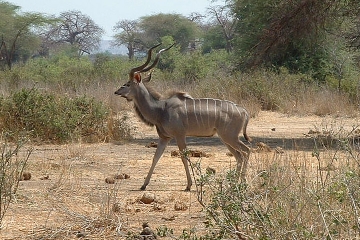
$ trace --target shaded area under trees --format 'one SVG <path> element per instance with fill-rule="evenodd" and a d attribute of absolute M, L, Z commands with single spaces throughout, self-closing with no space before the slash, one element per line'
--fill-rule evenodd
<path fill-rule="evenodd" d="M 267 67 L 279 67 L 283 66 L 294 72 L 311 73 L 316 79 L 324 80 L 326 76 L 334 74 L 334 57 L 341 51 L 346 50 L 347 43 L 344 32 L 349 30 L 344 27 L 345 23 L 353 22 L 351 19 L 357 14 L 352 8 L 360 8 L 360 2 L 339 0 L 333 1 L 299 0 L 286 1 L 280 0 L 253 1 L 245 0 L 240 1 L 234 1 L 234 10 L 239 20 L 237 27 L 236 56 L 240 61 L 242 69 L 249 69 L 266 66 Z M 334 47 L 334 42 L 336 42 L 336 50 Z"/>

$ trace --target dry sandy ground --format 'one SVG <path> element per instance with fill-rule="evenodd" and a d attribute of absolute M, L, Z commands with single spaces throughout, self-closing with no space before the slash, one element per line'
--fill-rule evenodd
<path fill-rule="evenodd" d="M 171 151 L 178 149 L 173 141 L 158 164 L 146 192 L 156 195 L 155 203 L 145 204 L 139 201 L 144 192 L 139 190 L 150 167 L 155 148 L 148 148 L 144 146 L 157 139 L 156 130 L 137 122 L 138 130 L 137 138 L 127 143 L 117 144 L 111 143 L 89 144 L 49 145 L 34 146 L 27 169 L 33 175 L 29 181 L 22 181 L 16 196 L 5 216 L 0 234 L 0 239 L 122 239 L 128 231 L 140 232 L 142 222 L 148 222 L 153 229 L 163 226 L 174 229 L 174 235 L 179 236 L 183 229 L 195 227 L 199 230 L 203 229 L 204 214 L 197 203 L 195 189 L 185 193 L 186 179 L 181 160 L 170 155 Z M 360 123 L 359 119 L 320 117 L 312 116 L 296 117 L 270 112 L 262 112 L 249 122 L 248 133 L 253 139 L 252 147 L 256 149 L 256 143 L 261 141 L 273 148 L 280 147 L 285 151 L 302 151 L 310 153 L 313 143 L 304 135 L 317 128 L 328 129 L 337 129 L 342 126 L 349 129 Z M 216 136 L 212 138 L 188 138 L 188 148 L 200 150 L 210 155 L 201 159 L 201 165 L 204 169 L 209 166 L 222 173 L 235 165 L 234 157 L 227 156 L 227 149 Z M 259 154 L 267 153 L 252 153 L 249 163 L 249 176 L 261 167 Z M 129 179 L 117 180 L 115 184 L 105 184 L 105 178 L 122 173 L 130 175 Z M 175 210 L 175 206 L 183 206 Z"/>

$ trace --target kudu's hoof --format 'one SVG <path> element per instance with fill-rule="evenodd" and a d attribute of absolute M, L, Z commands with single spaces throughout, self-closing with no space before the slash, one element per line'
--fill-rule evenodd
<path fill-rule="evenodd" d="M 190 187 L 185 187 L 187 188 L 183 191 L 187 192 L 190 191 L 191 188 Z"/>
<path fill-rule="evenodd" d="M 143 186 L 139 189 L 143 191 L 146 189 L 146 186 Z"/>

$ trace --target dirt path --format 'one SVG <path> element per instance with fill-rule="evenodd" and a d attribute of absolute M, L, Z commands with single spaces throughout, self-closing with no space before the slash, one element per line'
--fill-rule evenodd
<path fill-rule="evenodd" d="M 144 193 L 139 190 L 150 167 L 155 148 L 148 148 L 144 146 L 157 139 L 156 131 L 139 123 L 135 123 L 139 126 L 137 137 L 134 141 L 124 144 L 103 143 L 97 144 L 44 145 L 35 146 L 29 160 L 28 170 L 32 175 L 31 181 L 22 181 L 15 200 L 7 211 L 0 234 L 0 239 L 78 239 L 82 233 L 90 239 L 118 239 L 129 231 L 140 231 L 142 222 L 149 222 L 153 229 L 163 226 L 174 229 L 175 236 L 179 236 L 183 229 L 195 227 L 199 230 L 203 229 L 204 214 L 199 206 L 194 189 L 190 192 L 181 191 L 186 187 L 186 179 L 181 160 L 171 156 L 171 151 L 177 149 L 174 141 L 170 144 L 156 168 L 146 192 L 154 194 L 157 200 L 151 204 L 143 204 L 139 200 Z M 312 149 L 312 143 L 305 135 L 311 130 L 338 129 L 342 127 L 349 129 L 360 123 L 359 119 L 324 118 L 312 116 L 302 117 L 289 117 L 282 114 L 270 112 L 261 112 L 257 118 L 252 119 L 248 127 L 248 134 L 254 139 L 252 147 L 256 148 L 256 142 L 263 142 L 272 148 L 281 147 L 285 151 L 294 150 L 307 152 Z M 201 159 L 201 165 L 204 169 L 209 166 L 219 172 L 223 172 L 234 166 L 235 159 L 227 155 L 227 150 L 217 137 L 204 139 L 188 138 L 188 148 L 200 150 L 210 155 Z M 114 184 L 106 184 L 104 178 L 125 172 L 131 178 L 119 180 Z M 257 169 L 258 157 L 255 152 L 250 158 L 249 169 Z M 105 223 L 107 218 L 112 224 Z M 116 230 L 110 226 L 117 226 Z"/>

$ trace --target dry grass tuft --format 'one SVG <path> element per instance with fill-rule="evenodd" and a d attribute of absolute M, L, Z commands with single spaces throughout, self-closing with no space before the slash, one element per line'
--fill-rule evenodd
<path fill-rule="evenodd" d="M 209 233 L 233 239 L 253 238 L 270 239 L 341 239 L 347 239 L 359 237 L 360 230 L 359 217 L 359 206 L 355 203 L 360 201 L 358 190 L 360 171 L 359 142 L 350 141 L 358 134 L 358 128 L 354 128 L 349 131 L 340 126 L 333 125 L 327 127 L 326 136 L 333 141 L 331 145 L 326 142 L 319 140 L 319 135 L 310 135 L 314 142 L 313 150 L 309 152 L 300 151 L 295 149 L 280 152 L 274 151 L 267 145 L 261 142 L 257 143 L 258 151 L 252 151 L 252 164 L 247 183 L 237 184 L 232 172 L 218 175 L 202 174 L 197 165 L 192 165 L 193 172 L 199 174 L 194 177 L 197 186 L 198 200 L 206 211 L 209 219 Z M 318 134 L 322 132 L 312 130 L 311 134 Z M 214 225 L 216 230 L 212 232 Z"/>

